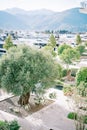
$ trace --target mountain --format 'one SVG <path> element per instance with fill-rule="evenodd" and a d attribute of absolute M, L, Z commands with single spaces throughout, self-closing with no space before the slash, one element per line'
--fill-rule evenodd
<path fill-rule="evenodd" d="M 61 30 L 63 29 L 71 31 L 87 31 L 87 15 L 85 14 L 83 14 L 79 12 L 79 8 L 74 8 L 67 10 L 66 10 L 62 12 L 52 12 L 54 11 L 44 9 L 40 10 L 31 11 L 27 11 L 17 8 L 11 8 L 13 9 L 9 9 L 2 11 L 0 11 L 1 12 L 3 12 L 3 16 L 1 20 L 1 15 L 2 15 L 0 12 L 0 25 L 2 28 L 2 24 L 5 26 L 9 28 L 12 28 L 13 30 L 13 27 L 21 29 L 21 28 L 23 29 L 40 30 Z M 2 23 L 1 22 L 2 20 Z"/>
<path fill-rule="evenodd" d="M 48 28 L 57 29 L 61 29 L 59 30 L 64 29 L 72 31 L 87 31 L 87 15 L 85 14 L 83 14 L 79 12 L 79 8 L 72 8 L 74 9 L 70 9 L 59 13 L 55 13 L 52 17 L 52 19 L 50 16 L 50 20 L 49 23 Z M 49 20 L 45 20 L 44 23 L 47 23 L 48 21 Z"/>
<path fill-rule="evenodd" d="M 6 9 L 5 11 L 11 14 L 18 15 L 18 14 L 22 15 L 26 14 L 24 15 L 50 15 L 54 13 L 53 11 L 45 9 L 35 10 L 28 11 L 18 8 L 8 8 L 10 9 Z"/>
<path fill-rule="evenodd" d="M 28 12 L 22 9 L 16 8 L 17 7 L 13 8 L 9 8 L 5 10 L 6 12 L 14 15 L 17 14 L 26 14 Z"/>
<path fill-rule="evenodd" d="M 27 28 L 27 25 L 23 22 L 17 17 L 6 12 L 2 11 L 0 11 L 0 28 L 5 29 L 23 29 Z"/>

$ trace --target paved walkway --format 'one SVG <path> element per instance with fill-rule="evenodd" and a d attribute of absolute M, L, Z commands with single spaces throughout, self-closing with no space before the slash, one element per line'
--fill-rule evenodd
<path fill-rule="evenodd" d="M 0 101 L 2 101 L 8 98 L 10 98 L 14 96 L 15 95 L 10 94 L 12 93 L 8 94 L 5 90 L 1 89 L 0 90 Z"/>
<path fill-rule="evenodd" d="M 57 94 L 57 98 L 54 103 L 50 105 L 35 113 L 30 116 L 30 115 L 27 117 L 23 119 L 24 118 L 19 118 L 17 117 L 2 111 L 0 111 L 0 119 L 7 120 L 9 121 L 10 120 L 16 119 L 22 127 L 20 130 L 51 130 L 49 129 L 58 130 L 73 130 L 75 129 L 74 124 L 75 123 L 71 120 L 67 119 L 67 115 L 69 112 L 69 108 L 66 100 L 68 99 L 64 97 L 62 92 L 58 90 L 57 92 L 56 90 Z M 54 89 L 50 89 L 49 93 L 50 92 L 56 91 Z"/>

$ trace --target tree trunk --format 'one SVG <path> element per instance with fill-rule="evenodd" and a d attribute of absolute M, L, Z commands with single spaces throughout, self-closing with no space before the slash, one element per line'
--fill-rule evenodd
<path fill-rule="evenodd" d="M 28 93 L 21 95 L 19 99 L 18 104 L 22 105 L 20 106 L 27 105 L 29 103 L 30 93 L 29 91 Z"/>

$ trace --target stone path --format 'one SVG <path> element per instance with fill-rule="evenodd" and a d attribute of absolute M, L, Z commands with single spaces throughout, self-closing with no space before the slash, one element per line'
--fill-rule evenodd
<path fill-rule="evenodd" d="M 33 114 L 28 116 L 25 118 L 19 118 L 17 117 L 2 111 L 0 111 L 0 119 L 7 120 L 9 121 L 10 120 L 16 119 L 22 127 L 20 130 L 51 130 L 49 129 L 58 130 L 73 130 L 75 129 L 74 122 L 71 120 L 67 119 L 67 115 L 69 112 L 70 111 L 66 100 L 67 100 L 67 99 L 60 90 L 58 90 L 56 91 L 57 95 L 57 98 L 54 103 L 48 106 Z M 51 92 L 55 91 L 54 89 L 50 89 L 48 93 Z"/>

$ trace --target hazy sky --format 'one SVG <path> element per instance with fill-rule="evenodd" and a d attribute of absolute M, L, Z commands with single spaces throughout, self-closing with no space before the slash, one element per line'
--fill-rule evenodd
<path fill-rule="evenodd" d="M 16 7 L 25 9 L 26 10 L 33 10 L 45 8 L 45 9 L 49 9 L 55 11 L 60 11 L 75 7 L 79 7 L 80 5 L 81 0 L 0 0 L 0 10 L 2 10 L 8 8 Z"/>

